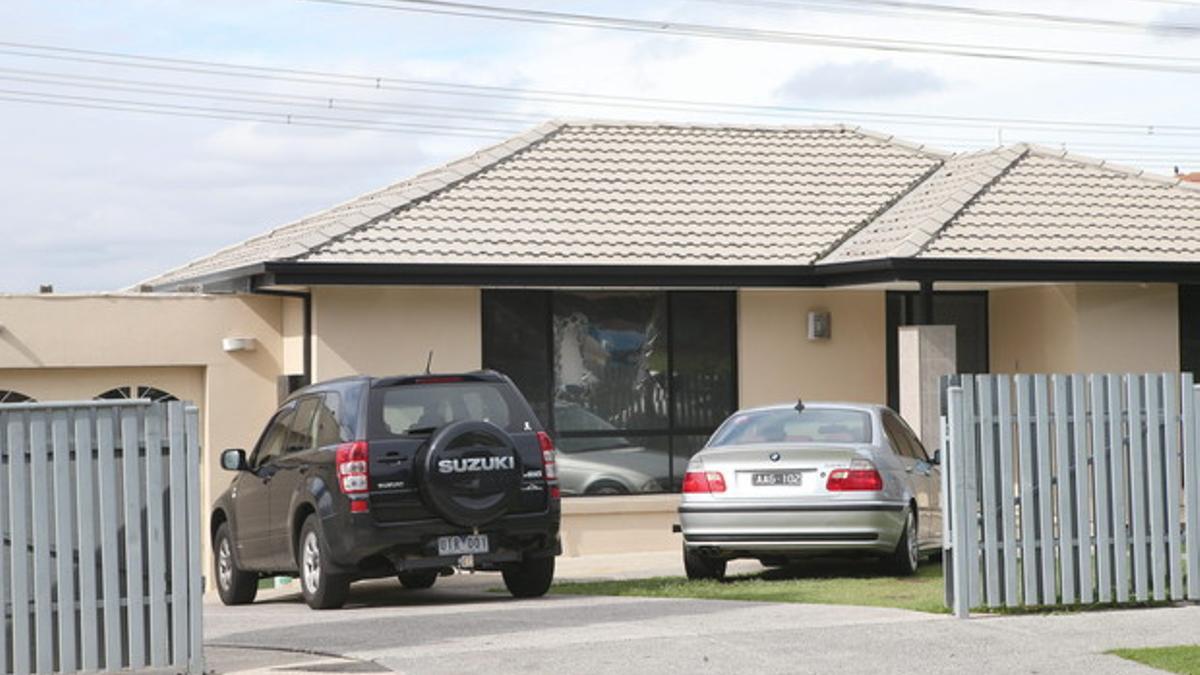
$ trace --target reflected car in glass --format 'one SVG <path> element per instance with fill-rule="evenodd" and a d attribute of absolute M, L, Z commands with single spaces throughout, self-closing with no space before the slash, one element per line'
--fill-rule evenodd
<path fill-rule="evenodd" d="M 559 485 L 564 496 L 591 495 L 612 495 L 663 492 L 669 484 L 667 454 L 632 442 L 610 423 L 582 407 L 572 404 L 555 405 L 555 418 L 559 426 L 590 433 L 584 437 L 560 436 L 557 442 Z"/>
<path fill-rule="evenodd" d="M 690 579 L 723 578 L 728 560 L 748 557 L 773 566 L 812 556 L 867 555 L 880 557 L 888 570 L 900 575 L 914 574 L 921 556 L 941 547 L 940 484 L 939 455 L 929 456 L 909 426 L 892 410 L 880 405 L 845 403 L 795 403 L 738 411 L 725 421 L 686 468 L 679 512 L 685 570 Z"/>

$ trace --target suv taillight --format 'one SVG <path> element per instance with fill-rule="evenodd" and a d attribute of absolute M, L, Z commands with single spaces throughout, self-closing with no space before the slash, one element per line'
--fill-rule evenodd
<path fill-rule="evenodd" d="M 837 469 L 830 472 L 827 480 L 826 489 L 830 491 L 878 491 L 883 489 L 883 480 L 881 475 L 874 465 L 868 460 L 857 459 L 852 461 L 850 467 Z"/>
<path fill-rule="evenodd" d="M 561 497 L 561 492 L 557 482 L 556 448 L 551 437 L 544 431 L 539 431 L 537 434 L 542 457 L 543 469 L 543 475 L 548 484 L 549 494 L 550 498 L 557 499 Z"/>
<path fill-rule="evenodd" d="M 690 471 L 685 473 L 682 488 L 683 493 L 722 493 L 726 491 L 726 484 L 722 474 L 718 472 L 694 472 Z"/>
<path fill-rule="evenodd" d="M 369 503 L 366 498 L 369 491 L 369 453 L 367 441 L 356 441 L 339 445 L 336 449 L 335 461 L 339 486 L 342 493 L 350 497 L 350 512 L 355 513 L 364 513 L 369 511 Z"/>

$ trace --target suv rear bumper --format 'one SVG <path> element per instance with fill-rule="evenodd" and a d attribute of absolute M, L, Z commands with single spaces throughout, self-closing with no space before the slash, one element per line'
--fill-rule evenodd
<path fill-rule="evenodd" d="M 437 540 L 439 536 L 472 534 L 473 530 L 454 525 L 437 518 L 386 523 L 378 523 L 371 514 L 338 513 L 323 519 L 322 526 L 330 551 L 335 573 L 358 575 L 420 569 L 452 567 L 459 563 L 459 556 L 438 556 Z M 479 528 L 478 533 L 489 535 L 489 553 L 474 555 L 474 567 L 481 570 L 496 569 L 499 564 L 534 557 L 554 556 L 562 553 L 559 535 L 560 512 L 555 509 L 546 512 L 507 515 Z"/>

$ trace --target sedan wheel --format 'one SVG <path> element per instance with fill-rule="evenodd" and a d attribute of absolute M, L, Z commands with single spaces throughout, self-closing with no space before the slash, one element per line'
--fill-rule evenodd
<path fill-rule="evenodd" d="M 906 509 L 904 526 L 901 535 L 894 552 L 885 558 L 885 564 L 889 571 L 899 576 L 911 576 L 917 572 L 919 561 L 919 544 L 917 534 L 917 520 L 911 509 Z"/>
<path fill-rule="evenodd" d="M 708 579 L 722 581 L 725 577 L 727 561 L 723 559 L 703 555 L 686 547 L 685 544 L 683 552 L 684 565 L 686 575 L 689 580 L 701 580 Z"/>

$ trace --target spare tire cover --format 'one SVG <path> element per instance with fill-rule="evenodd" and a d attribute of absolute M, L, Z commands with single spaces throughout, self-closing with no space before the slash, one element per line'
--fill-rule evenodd
<path fill-rule="evenodd" d="M 417 454 L 416 463 L 420 491 L 428 506 L 437 514 L 456 525 L 474 527 L 490 522 L 506 513 L 520 492 L 523 469 L 520 457 L 510 436 L 495 424 L 483 421 L 459 421 L 446 425 L 434 433 L 428 442 Z"/>

